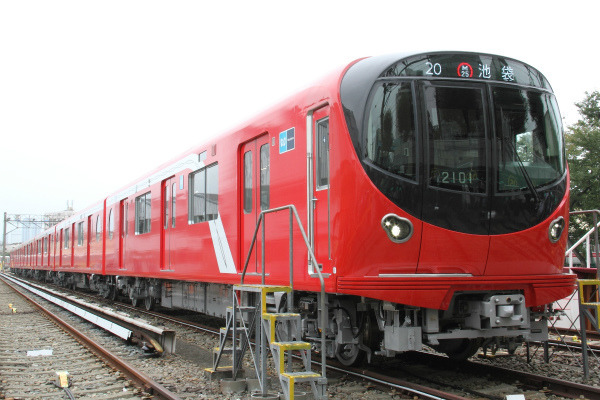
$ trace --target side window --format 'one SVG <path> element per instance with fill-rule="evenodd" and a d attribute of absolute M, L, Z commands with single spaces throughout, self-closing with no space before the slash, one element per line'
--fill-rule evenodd
<path fill-rule="evenodd" d="M 189 212 L 190 220 L 192 224 L 204 221 L 206 199 L 205 198 L 206 176 L 204 168 L 191 174 L 189 180 L 189 190 L 190 208 Z"/>
<path fill-rule="evenodd" d="M 210 166 L 190 174 L 189 179 L 189 223 L 193 224 L 201 222 L 213 220 L 218 218 L 218 165 L 214 164 Z"/>
<path fill-rule="evenodd" d="M 109 239 L 112 239 L 114 234 L 114 222 L 113 211 L 114 210 L 110 209 L 108 219 L 108 233 Z"/>
<path fill-rule="evenodd" d="M 206 169 L 206 212 L 206 221 L 214 220 L 218 218 L 218 165 L 213 165 Z"/>
<path fill-rule="evenodd" d="M 135 219 L 136 217 L 135 225 L 136 229 L 135 234 L 142 234 L 150 232 L 151 226 L 151 202 L 150 191 L 136 198 L 135 213 Z"/>
<path fill-rule="evenodd" d="M 317 137 L 316 149 L 317 155 L 316 174 L 317 184 L 317 189 L 325 189 L 329 187 L 329 118 L 325 118 L 317 122 L 317 129 L 316 127 Z"/>
<path fill-rule="evenodd" d="M 64 248 L 67 249 L 69 248 L 69 243 L 70 229 L 68 228 L 67 227 L 64 231 L 63 239 L 64 243 Z"/>
<path fill-rule="evenodd" d="M 260 203 L 261 211 L 269 209 L 270 201 L 270 162 L 269 147 L 269 143 L 260 146 Z"/>
<path fill-rule="evenodd" d="M 243 199 L 244 213 L 251 213 L 253 206 L 252 202 L 253 198 L 252 193 L 252 177 L 253 173 L 252 164 L 252 153 L 253 152 L 249 151 L 244 154 L 244 182 Z"/>
<path fill-rule="evenodd" d="M 100 241 L 100 237 L 102 232 L 102 223 L 100 215 L 98 215 L 96 219 L 96 241 Z"/>
<path fill-rule="evenodd" d="M 83 226 L 84 222 L 79 222 L 78 225 L 78 246 L 82 246 L 84 241 L 84 239 Z"/>

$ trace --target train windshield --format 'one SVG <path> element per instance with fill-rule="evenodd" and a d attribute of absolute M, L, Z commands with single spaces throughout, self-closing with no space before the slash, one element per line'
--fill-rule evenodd
<path fill-rule="evenodd" d="M 416 152 L 414 106 L 411 84 L 406 82 L 394 83 L 381 83 L 376 89 L 373 98 L 367 129 L 367 157 L 377 166 L 396 175 L 413 180 L 416 179 L 416 169 L 415 156 Z"/>
<path fill-rule="evenodd" d="M 486 134 L 484 112 L 484 97 L 482 88 L 446 87 L 439 87 L 426 85 L 424 89 L 427 128 L 428 134 L 427 143 L 429 158 L 429 185 L 454 190 L 478 193 L 486 192 Z"/>
<path fill-rule="evenodd" d="M 498 191 L 503 192 L 519 190 L 525 190 L 528 186 L 539 187 L 553 182 L 562 176 L 565 168 L 563 144 L 562 140 L 560 119 L 554 97 L 549 94 L 528 90 L 498 87 L 493 89 L 494 108 L 496 131 L 498 146 L 498 176 L 497 181 Z"/>
<path fill-rule="evenodd" d="M 493 104 L 489 108 L 485 87 L 481 85 L 457 86 L 424 82 L 421 86 L 424 128 L 423 139 L 425 151 L 427 184 L 431 187 L 471 193 L 487 193 L 488 171 L 495 170 L 496 192 L 528 191 L 554 182 L 564 175 L 565 165 L 560 118 L 554 97 L 548 93 L 537 90 L 498 86 L 491 88 Z M 417 180 L 416 143 L 417 139 L 414 97 L 411 82 L 382 82 L 374 89 L 366 125 L 366 157 L 377 167 L 402 178 Z M 492 128 L 486 126 L 486 116 L 492 109 L 495 128 L 495 146 L 490 147 L 498 154 L 494 158 L 487 143 L 492 143 Z M 490 163 L 491 157 L 496 164 L 493 169 Z"/>
<path fill-rule="evenodd" d="M 497 55 L 457 52 L 433 52 L 397 57 L 393 56 L 361 60 L 347 70 L 341 84 L 340 93 L 349 134 L 366 174 L 383 195 L 408 214 L 438 227 L 470 234 L 506 234 L 526 229 L 547 219 L 557 207 L 567 190 L 566 163 L 561 119 L 550 84 L 538 70 L 520 61 Z"/>

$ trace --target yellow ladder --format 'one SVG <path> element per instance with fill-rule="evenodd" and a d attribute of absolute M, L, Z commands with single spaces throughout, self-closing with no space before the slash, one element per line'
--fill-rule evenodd
<path fill-rule="evenodd" d="M 587 338 L 587 325 L 586 321 L 589 321 L 593 328 L 600 332 L 599 322 L 600 316 L 600 302 L 597 301 L 599 296 L 600 280 L 587 279 L 578 280 L 579 298 L 579 314 L 582 345 L 582 352 L 584 376 L 585 381 L 589 378 L 589 370 Z"/>
<path fill-rule="evenodd" d="M 600 302 L 596 301 L 598 298 L 600 284 L 600 280 L 586 279 L 578 280 L 580 309 L 588 310 L 586 316 L 596 330 L 600 330 L 598 325 L 600 314 Z"/>
<path fill-rule="evenodd" d="M 234 285 L 234 291 L 259 293 L 262 326 L 261 349 L 262 357 L 265 361 L 267 344 L 271 352 L 285 398 L 289 400 L 294 400 L 295 390 L 295 383 L 302 382 L 309 382 L 315 399 L 326 399 L 326 379 L 322 375 L 311 370 L 311 343 L 301 341 L 301 317 L 299 313 L 285 312 L 269 312 L 267 305 L 268 301 L 267 295 L 278 293 L 291 293 L 292 288 L 288 286 L 254 285 L 248 284 Z M 302 361 L 301 367 L 293 366 L 292 357 L 294 353 L 298 354 Z M 262 361 L 260 370 L 262 375 L 266 378 L 266 362 Z"/>

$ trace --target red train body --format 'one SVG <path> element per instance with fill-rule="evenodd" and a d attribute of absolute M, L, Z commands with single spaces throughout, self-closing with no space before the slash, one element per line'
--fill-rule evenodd
<path fill-rule="evenodd" d="M 432 53 L 374 57 L 357 61 L 234 130 L 185 153 L 43 233 L 11 254 L 12 270 L 50 279 L 66 285 L 92 287 L 107 296 L 128 295 L 134 302 L 195 309 L 217 315 L 222 314 L 224 300 L 217 299 L 239 280 L 261 210 L 294 204 L 305 225 L 324 278 L 332 312 L 328 352 L 347 363 L 355 362 L 363 350 L 389 355 L 429 344 L 458 357 L 467 355 L 481 345 L 502 344 L 514 349 L 514 343 L 543 333 L 549 304 L 573 292 L 575 276 L 562 274 L 568 215 L 568 175 L 564 153 L 561 122 L 549 84 L 539 72 L 524 63 L 503 57 L 470 53 Z M 289 214 L 268 214 L 264 242 L 266 283 L 283 284 L 289 281 Z M 297 305 L 308 322 L 306 335 L 317 329 L 318 320 L 309 309 L 315 292 L 320 289 L 297 226 L 293 229 L 294 289 L 301 292 Z M 263 244 L 260 235 L 250 259 L 246 281 L 259 281 Z"/>

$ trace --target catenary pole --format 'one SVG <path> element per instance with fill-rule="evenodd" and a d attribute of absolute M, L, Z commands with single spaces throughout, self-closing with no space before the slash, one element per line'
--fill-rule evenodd
<path fill-rule="evenodd" d="M 5 262 L 6 242 L 6 230 L 7 216 L 7 212 L 4 212 L 3 228 L 2 257 L 2 266 L 4 267 Z"/>

